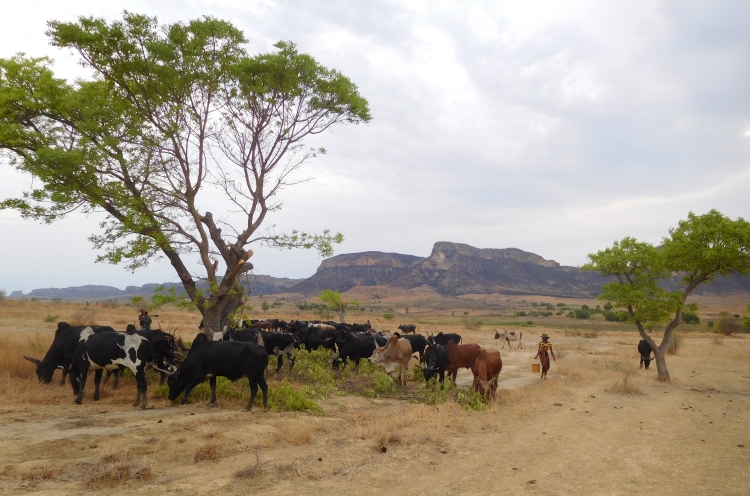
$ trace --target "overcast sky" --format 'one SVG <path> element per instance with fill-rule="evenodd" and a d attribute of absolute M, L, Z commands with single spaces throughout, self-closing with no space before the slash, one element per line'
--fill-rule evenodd
<path fill-rule="evenodd" d="M 250 53 L 269 51 L 277 40 L 291 40 L 322 63 L 350 77 L 370 103 L 373 121 L 367 125 L 337 127 L 315 140 L 329 150 L 303 170 L 315 180 L 283 191 L 284 208 L 270 218 L 279 230 L 342 231 L 347 240 L 337 247 L 337 254 L 373 250 L 428 256 L 435 241 L 455 241 L 483 248 L 517 247 L 570 266 L 585 263 L 586 255 L 628 235 L 655 243 L 691 211 L 702 213 L 714 208 L 734 218 L 750 216 L 750 2 L 562 1 L 477 2 L 409 1 L 159 1 L 27 1 L 5 4 L 0 21 L 0 58 L 20 52 L 54 57 L 58 74 L 71 78 L 81 73 L 73 54 L 50 47 L 44 34 L 48 19 L 72 21 L 81 15 L 118 19 L 124 10 L 157 16 L 164 23 L 210 15 L 230 21 L 245 32 Z M 0 287 L 8 291 L 95 284 L 117 286 L 177 280 L 170 265 L 162 260 L 132 274 L 120 267 L 94 263 L 95 254 L 87 240 L 100 218 L 76 216 L 49 226 L 22 220 L 15 212 L 0 212 Z M 321 261 L 314 252 L 256 249 L 255 273 L 284 277 L 311 276 Z M 19 195 L 32 181 L 1 164 L 0 199 Z"/>

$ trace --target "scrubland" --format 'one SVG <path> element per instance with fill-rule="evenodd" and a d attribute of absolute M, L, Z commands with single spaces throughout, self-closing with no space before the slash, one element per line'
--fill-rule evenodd
<path fill-rule="evenodd" d="M 494 327 L 524 332 L 523 349 L 501 349 L 503 368 L 496 402 L 484 411 L 473 411 L 450 396 L 443 402 L 424 402 L 424 383 L 415 381 L 391 394 L 364 391 L 351 369 L 336 377 L 336 387 L 329 390 L 300 382 L 286 367 L 276 378 L 273 357 L 267 375 L 272 392 L 286 385 L 298 390 L 308 386 L 318 392 L 312 398 L 321 409 L 312 412 L 262 411 L 242 412 L 247 396 L 222 396 L 214 409 L 198 396 L 187 406 L 173 405 L 159 394 L 157 376 L 149 375 L 150 408 L 144 411 L 130 406 L 136 391 L 133 379 L 125 377 L 118 391 L 103 385 L 101 401 L 92 401 L 93 386 L 89 384 L 82 405 L 74 405 L 70 385 L 59 386 L 59 372 L 49 385 L 39 385 L 25 354 L 41 358 L 47 350 L 58 320 L 123 328 L 135 320 L 138 311 L 121 305 L 14 301 L 0 301 L 0 493 L 15 494 L 345 494 L 505 494 L 747 494 L 750 480 L 750 340 L 747 335 L 718 336 L 699 326 L 683 333 L 682 346 L 668 360 L 672 383 L 656 382 L 656 370 L 638 369 L 637 334 L 625 324 L 605 323 L 600 317 L 584 322 L 559 317 L 517 319 L 515 313 L 544 298 L 494 296 L 502 309 L 492 305 L 491 297 L 447 298 L 416 292 L 409 294 L 360 294 L 366 310 L 348 315 L 347 320 L 361 322 L 370 317 L 376 327 L 394 330 L 399 323 L 419 323 L 421 332 L 460 332 L 465 341 L 500 350 L 502 343 L 493 339 Z M 154 323 L 189 340 L 197 332 L 198 312 L 161 308 Z M 557 357 L 545 382 L 530 370 L 540 333 L 550 333 Z M 267 314 L 285 318 L 311 318 L 292 304 L 291 296 Z M 709 316 L 742 303 L 705 299 L 702 310 Z M 465 390 L 471 382 L 471 371 L 459 372 L 458 390 Z M 379 317 L 391 306 L 397 315 L 392 322 Z M 566 304 L 592 306 L 600 302 L 565 300 Z"/>

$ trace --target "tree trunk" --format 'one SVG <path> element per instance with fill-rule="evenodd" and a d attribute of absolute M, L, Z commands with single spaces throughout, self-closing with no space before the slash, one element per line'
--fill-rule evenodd
<path fill-rule="evenodd" d="M 340 318 L 340 323 L 345 323 L 345 318 L 346 310 L 341 310 L 337 312 Z"/>
<path fill-rule="evenodd" d="M 655 357 L 656 367 L 657 365 L 658 380 L 663 381 L 670 382 L 670 377 L 665 359 L 666 351 L 662 351 L 661 347 L 657 347 L 654 351 Z"/>
<path fill-rule="evenodd" d="M 212 295 L 208 300 L 209 304 L 206 308 L 200 308 L 203 317 L 204 331 L 210 339 L 213 339 L 213 333 L 223 331 L 224 327 L 229 325 L 229 316 L 242 306 L 244 299 L 244 290 L 239 284 L 235 284 L 235 287 L 231 294 Z"/>

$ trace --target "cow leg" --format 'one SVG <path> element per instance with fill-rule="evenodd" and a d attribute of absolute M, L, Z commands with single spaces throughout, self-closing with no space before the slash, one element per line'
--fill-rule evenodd
<path fill-rule="evenodd" d="M 278 356 L 277 354 L 277 366 L 275 372 L 276 373 L 278 373 L 281 368 L 283 364 L 283 354 L 279 354 Z"/>
<path fill-rule="evenodd" d="M 113 385 L 113 389 L 115 390 L 119 388 L 119 381 L 122 374 L 122 370 L 123 369 L 119 368 L 118 369 L 113 371 L 114 381 Z"/>
<path fill-rule="evenodd" d="M 194 388 L 202 381 L 198 381 L 194 380 L 189 383 L 185 389 L 184 395 L 182 400 L 179 404 L 187 404 L 188 400 L 188 398 L 193 388 Z"/>
<path fill-rule="evenodd" d="M 252 410 L 253 403 L 258 390 L 258 386 L 260 386 L 263 396 L 264 410 L 268 411 L 268 387 L 264 376 L 262 374 L 259 379 L 252 375 L 249 379 L 251 394 L 250 399 L 246 407 L 243 411 L 248 412 Z"/>
<path fill-rule="evenodd" d="M 360 358 L 358 356 L 355 360 L 355 365 L 354 372 L 358 372 L 360 362 Z"/>
<path fill-rule="evenodd" d="M 522 349 L 522 343 L 520 339 L 519 340 L 519 344 L 517 348 L 518 350 L 519 348 Z"/>
<path fill-rule="evenodd" d="M 145 374 L 145 363 L 143 363 L 141 367 L 137 369 L 135 374 L 137 385 L 137 389 L 138 391 L 136 400 L 132 406 L 141 406 L 141 409 L 146 409 L 148 401 L 147 396 L 147 382 Z"/>
<path fill-rule="evenodd" d="M 209 384 L 211 389 L 212 395 L 211 401 L 209 402 L 208 406 L 211 407 L 215 406 L 217 398 L 216 395 L 216 378 L 217 377 L 213 376 L 209 378 Z"/>
<path fill-rule="evenodd" d="M 641 354 L 640 358 L 639 369 L 643 368 L 644 362 L 643 356 Z"/>
<path fill-rule="evenodd" d="M 89 365 L 87 359 L 82 365 L 80 368 L 78 382 L 78 393 L 76 398 L 75 403 L 80 405 L 82 403 L 83 395 L 87 378 Z"/>
<path fill-rule="evenodd" d="M 68 374 L 67 369 L 63 368 L 61 370 L 62 374 L 62 378 L 60 384 L 60 386 L 64 386 L 66 378 L 67 372 Z"/>
<path fill-rule="evenodd" d="M 441 386 L 441 390 L 445 389 L 444 388 L 444 371 L 440 371 L 439 374 L 439 381 Z"/>
<path fill-rule="evenodd" d="M 290 352 L 288 355 L 289 367 L 290 371 L 292 370 L 294 363 L 295 360 L 292 354 Z"/>
<path fill-rule="evenodd" d="M 100 398 L 100 386 L 102 377 L 103 369 L 99 369 L 95 371 L 95 390 L 93 398 L 93 400 L 98 401 Z"/>

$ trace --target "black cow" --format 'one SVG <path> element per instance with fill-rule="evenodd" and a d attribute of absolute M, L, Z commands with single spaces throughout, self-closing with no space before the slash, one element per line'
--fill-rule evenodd
<path fill-rule="evenodd" d="M 358 337 L 348 332 L 344 332 L 339 335 L 336 340 L 338 347 L 338 353 L 334 354 L 332 367 L 338 371 L 341 361 L 345 363 L 350 360 L 355 360 L 355 370 L 358 370 L 360 360 L 370 358 L 377 346 L 385 346 L 387 341 L 383 336 L 363 337 Z"/>
<path fill-rule="evenodd" d="M 123 366 L 129 369 L 134 373 L 137 384 L 137 396 L 133 405 L 145 409 L 147 405 L 147 384 L 145 374 L 145 370 L 150 354 L 150 345 L 148 339 L 134 332 L 124 333 L 111 332 L 96 333 L 90 328 L 86 328 L 80 334 L 80 340 L 75 350 L 70 372 L 74 391 L 77 395 L 76 404 L 81 404 L 89 369 L 95 370 L 95 387 L 94 400 L 99 400 L 99 389 L 103 370 L 115 370 Z"/>
<path fill-rule="evenodd" d="M 406 333 L 410 333 L 414 334 L 416 331 L 417 326 L 413 325 L 400 325 L 399 324 L 398 329 L 402 331 L 406 334 Z"/>
<path fill-rule="evenodd" d="M 321 347 L 322 347 L 335 351 L 335 331 L 321 331 L 314 327 L 307 327 L 294 334 L 295 342 L 295 347 L 299 348 L 304 345 L 308 351 L 314 351 Z"/>
<path fill-rule="evenodd" d="M 444 388 L 444 378 L 446 369 L 449 363 L 449 359 L 447 350 L 445 346 L 441 344 L 438 344 L 433 340 L 429 342 L 429 347 L 426 351 L 425 356 L 427 366 L 421 366 L 417 365 L 422 371 L 427 382 L 436 375 L 438 375 L 441 388 Z"/>
<path fill-rule="evenodd" d="M 233 341 L 209 341 L 206 335 L 201 332 L 194 340 L 188 355 L 180 366 L 168 373 L 169 399 L 173 401 L 184 391 L 184 396 L 180 404 L 186 404 L 191 390 L 205 380 L 209 380 L 212 396 L 209 406 L 214 406 L 216 402 L 216 376 L 222 376 L 234 381 L 244 376 L 248 378 L 251 392 L 250 399 L 244 411 L 251 411 L 259 386 L 262 391 L 264 408 L 268 410 L 268 388 L 264 375 L 268 364 L 269 356 L 265 349 L 256 343 Z"/>
<path fill-rule="evenodd" d="M 458 346 L 462 339 L 460 335 L 456 333 L 444 333 L 440 332 L 434 336 L 429 336 L 434 340 L 436 344 L 439 344 L 444 346 L 447 345 L 448 341 L 454 341 Z"/>
<path fill-rule="evenodd" d="M 652 350 L 651 346 L 646 342 L 648 341 L 641 339 L 638 345 L 638 349 L 640 356 L 640 363 L 639 368 L 642 368 L 645 362 L 645 369 L 647 370 L 649 369 L 650 361 L 654 359 L 650 357 Z"/>
<path fill-rule="evenodd" d="M 427 346 L 429 345 L 427 340 L 424 336 L 420 334 L 406 335 L 402 336 L 397 332 L 393 333 L 400 338 L 406 339 L 411 343 L 412 349 L 412 353 L 418 353 L 421 362 Z"/>
<path fill-rule="evenodd" d="M 38 379 L 41 383 L 50 383 L 56 368 L 62 368 L 62 380 L 60 385 L 64 385 L 66 375 L 68 374 L 76 348 L 79 342 L 81 333 L 84 329 L 91 328 L 95 334 L 106 332 L 115 332 L 114 328 L 107 326 L 71 326 L 65 322 L 59 322 L 55 334 L 53 341 L 45 357 L 41 360 L 24 355 L 24 358 L 36 365 L 36 372 Z M 115 380 L 117 385 L 118 374 Z"/>
<path fill-rule="evenodd" d="M 275 372 L 278 373 L 283 364 L 283 356 L 285 355 L 289 358 L 290 371 L 294 364 L 294 357 L 292 352 L 294 345 L 294 339 L 291 334 L 275 332 L 270 333 L 254 330 L 230 330 L 223 339 L 227 341 L 254 342 L 263 346 L 268 354 L 277 356 L 277 367 Z"/>

